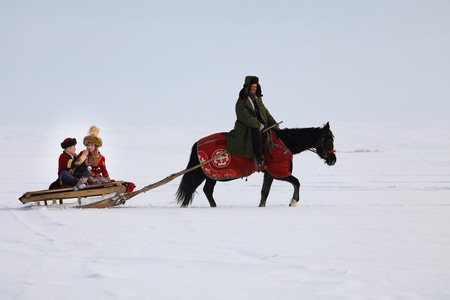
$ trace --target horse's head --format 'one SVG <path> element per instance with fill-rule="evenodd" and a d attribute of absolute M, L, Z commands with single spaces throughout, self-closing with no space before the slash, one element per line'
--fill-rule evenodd
<path fill-rule="evenodd" d="M 327 124 L 323 127 L 322 132 L 321 138 L 320 139 L 315 147 L 316 153 L 323 159 L 324 159 L 326 164 L 330 166 L 334 165 L 336 162 L 337 158 L 335 153 L 334 144 L 334 136 L 330 128 L 329 122 L 327 122 Z"/>

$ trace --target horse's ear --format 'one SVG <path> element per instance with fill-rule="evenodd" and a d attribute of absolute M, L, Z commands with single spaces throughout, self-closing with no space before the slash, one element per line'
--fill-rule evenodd
<path fill-rule="evenodd" d="M 328 121 L 324 127 L 325 130 L 329 130 L 330 128 L 329 122 Z"/>

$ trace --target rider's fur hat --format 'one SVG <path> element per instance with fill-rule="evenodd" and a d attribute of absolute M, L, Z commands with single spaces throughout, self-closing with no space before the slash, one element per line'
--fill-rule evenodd
<path fill-rule="evenodd" d="M 65 149 L 69 147 L 73 146 L 77 144 L 76 138 L 72 138 L 68 137 L 69 138 L 64 139 L 62 143 L 61 142 L 61 146 L 64 150 Z"/>
<path fill-rule="evenodd" d="M 86 147 L 90 142 L 98 147 L 101 147 L 102 145 L 102 140 L 98 135 L 100 131 L 100 129 L 95 125 L 94 125 L 90 127 L 88 136 L 84 137 L 83 143 Z"/>
<path fill-rule="evenodd" d="M 244 84 L 244 86 L 249 86 L 253 84 L 259 84 L 259 78 L 256 76 L 246 76 Z"/>
<path fill-rule="evenodd" d="M 257 84 L 256 96 L 259 97 L 263 97 L 261 87 L 259 83 L 259 78 L 256 76 L 246 76 L 245 79 L 243 87 L 240 92 L 239 95 L 240 98 L 245 98 L 247 97 L 249 93 L 249 89 L 252 84 Z"/>

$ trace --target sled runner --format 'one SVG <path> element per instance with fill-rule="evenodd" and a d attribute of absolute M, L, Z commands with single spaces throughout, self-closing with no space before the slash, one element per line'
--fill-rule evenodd
<path fill-rule="evenodd" d="M 68 207 L 85 208 L 103 208 L 115 206 L 122 204 L 120 201 L 115 200 L 119 196 L 125 194 L 127 190 L 127 182 L 123 181 L 116 181 L 102 184 L 89 185 L 84 189 L 75 191 L 73 188 L 65 188 L 49 190 L 44 190 L 28 192 L 24 193 L 19 199 L 23 204 L 34 202 L 38 205 L 45 205 L 54 204 L 63 205 Z"/>

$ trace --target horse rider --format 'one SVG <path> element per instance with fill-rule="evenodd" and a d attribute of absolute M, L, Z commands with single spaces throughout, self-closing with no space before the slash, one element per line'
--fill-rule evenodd
<path fill-rule="evenodd" d="M 264 128 L 269 127 L 277 123 L 263 103 L 262 98 L 263 97 L 261 87 L 259 83 L 259 78 L 255 76 L 246 76 L 243 88 L 240 90 L 238 99 L 235 106 L 235 110 L 237 119 L 235 122 L 234 129 L 229 132 L 227 136 L 227 150 L 233 154 L 245 157 L 256 158 L 259 171 L 265 169 L 262 145 L 262 136 L 261 132 Z"/>

